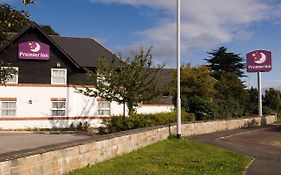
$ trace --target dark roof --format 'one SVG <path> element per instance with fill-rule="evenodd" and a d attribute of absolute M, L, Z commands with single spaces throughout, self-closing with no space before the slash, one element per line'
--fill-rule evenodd
<path fill-rule="evenodd" d="M 162 88 L 170 84 L 174 78 L 176 71 L 175 69 L 169 68 L 164 68 L 160 69 L 157 73 L 158 82 L 157 85 L 159 88 Z"/>
<path fill-rule="evenodd" d="M 34 22 L 30 22 L 27 26 L 22 29 L 17 35 L 13 36 L 11 40 L 0 48 L 0 52 L 6 48 L 18 38 L 23 35 L 26 31 L 30 29 L 30 28 L 39 30 L 49 41 L 53 44 L 78 68 L 93 68 L 97 67 L 100 58 L 105 58 L 108 62 L 110 64 L 114 67 L 120 66 L 124 64 L 122 60 L 107 49 L 96 41 L 94 39 L 86 38 L 63 37 L 54 35 L 52 36 L 47 35 L 41 28 L 41 27 Z"/>
<path fill-rule="evenodd" d="M 149 102 L 145 102 L 142 104 L 173 104 L 173 97 L 171 96 L 160 96 L 155 98 L 154 98 L 148 101 Z"/>
<path fill-rule="evenodd" d="M 80 67 L 75 60 L 74 60 L 63 50 L 61 48 L 58 44 L 51 39 L 49 35 L 48 35 L 41 29 L 39 25 L 34 22 L 30 22 L 27 26 L 22 29 L 18 34 L 13 36 L 9 41 L 9 42 L 2 46 L 1 45 L 0 52 L 1 52 L 8 47 L 17 39 L 30 29 L 35 29 L 37 30 L 45 37 L 54 45 L 71 61 L 73 65 L 75 65 L 77 68 L 81 68 Z"/>
<path fill-rule="evenodd" d="M 50 36 L 58 45 L 82 67 L 97 67 L 100 58 L 106 58 L 111 65 L 112 63 L 114 67 L 118 65 L 123 61 L 103 46 L 93 39 L 89 38 L 80 38 L 68 37 L 54 36 Z"/>

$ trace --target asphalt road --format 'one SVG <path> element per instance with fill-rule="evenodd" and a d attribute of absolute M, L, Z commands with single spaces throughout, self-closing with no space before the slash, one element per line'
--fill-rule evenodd
<path fill-rule="evenodd" d="M 245 155 L 255 158 L 253 162 L 249 167 L 246 173 L 248 175 L 281 175 L 281 147 L 277 147 L 270 144 L 275 138 L 281 137 L 281 126 L 270 126 L 268 127 L 263 127 L 244 129 L 229 131 L 220 132 L 202 135 L 190 137 L 191 139 L 199 141 L 205 143 L 211 144 L 225 148 L 236 152 Z"/>

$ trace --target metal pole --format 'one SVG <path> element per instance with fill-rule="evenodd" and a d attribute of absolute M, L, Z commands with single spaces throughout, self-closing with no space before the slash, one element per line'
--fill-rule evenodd
<path fill-rule="evenodd" d="M 180 56 L 180 0 L 177 0 L 177 138 L 181 138 L 181 106 L 180 89 Z"/>
<path fill-rule="evenodd" d="M 262 115 L 262 95 L 261 80 L 261 72 L 259 72 L 257 73 L 258 81 L 258 113 L 261 118 Z"/>

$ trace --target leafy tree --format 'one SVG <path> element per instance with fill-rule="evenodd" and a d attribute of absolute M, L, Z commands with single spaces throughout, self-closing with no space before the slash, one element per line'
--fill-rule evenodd
<path fill-rule="evenodd" d="M 226 72 L 228 73 L 222 73 L 220 76 L 220 80 L 215 84 L 216 94 L 215 93 L 216 98 L 224 99 L 224 98 L 228 97 L 232 97 L 238 100 L 241 100 L 241 97 L 246 95 L 245 85 L 243 83 L 235 74 L 231 72 Z"/>
<path fill-rule="evenodd" d="M 275 88 L 270 88 L 270 89 L 265 91 L 264 100 L 263 98 L 264 105 L 268 107 L 276 112 L 279 112 L 277 111 L 281 110 L 281 92 L 278 90 L 273 89 Z"/>
<path fill-rule="evenodd" d="M 204 120 L 214 118 L 215 114 L 214 107 L 212 103 L 212 99 L 215 92 L 214 87 L 216 80 L 211 76 L 211 72 L 209 70 L 206 66 L 199 66 L 193 67 L 192 68 L 190 64 L 181 66 L 181 96 L 182 106 L 184 110 L 190 113 L 194 113 L 197 120 Z M 174 93 L 174 103 L 176 98 L 176 93 Z M 176 76 L 174 79 L 176 80 Z M 176 90 L 173 91 L 176 92 Z"/>
<path fill-rule="evenodd" d="M 197 96 L 203 99 L 211 99 L 215 91 L 214 90 L 214 86 L 216 82 L 216 81 L 211 75 L 209 70 L 206 66 L 202 66 L 192 67 L 189 65 L 185 65 L 181 67 L 181 95 L 189 97 L 193 96 Z"/>
<path fill-rule="evenodd" d="M 23 2 L 26 6 L 27 5 L 31 4 L 35 2 L 35 0 L 23 0 Z"/>
<path fill-rule="evenodd" d="M 225 72 L 227 73 L 222 73 L 220 76 L 220 80 L 216 82 L 215 89 L 216 91 L 215 96 L 215 102 L 219 103 L 221 108 L 223 108 L 219 110 L 226 110 L 233 111 L 232 114 L 237 117 L 242 115 L 245 114 L 246 107 L 248 95 L 244 85 L 237 75 L 231 72 Z M 230 104 L 233 104 L 232 109 L 230 105 Z M 223 103 L 223 101 L 226 102 L 228 101 L 228 103 Z M 234 108 L 238 110 L 235 112 Z M 229 112 L 222 112 L 226 114 Z M 222 105 L 224 104 L 225 106 Z"/>
<path fill-rule="evenodd" d="M 13 77 L 13 75 L 17 74 L 17 70 L 14 69 L 14 67 L 13 69 L 11 65 L 7 63 L 2 60 L 0 60 L 0 68 L 1 66 L 0 73 L 0 82 L 1 84 L 5 84 L 7 80 L 8 80 Z M 4 67 L 6 68 L 1 68 Z"/>
<path fill-rule="evenodd" d="M 243 62 L 243 58 L 241 58 L 239 54 L 236 54 L 231 52 L 227 52 L 227 50 L 225 47 L 221 47 L 216 50 L 211 51 L 213 52 L 209 52 L 207 53 L 211 56 L 210 57 L 209 59 L 204 59 L 207 61 L 207 65 L 213 73 L 213 75 L 216 79 L 220 80 L 220 75 L 224 73 L 230 72 L 235 74 L 238 77 L 243 77 L 244 75 L 244 71 L 245 65 Z"/>
<path fill-rule="evenodd" d="M 19 11 L 11 7 L 10 5 L 6 4 L 0 4 L 0 44 L 2 44 L 8 40 L 10 34 L 14 32 L 18 32 L 20 30 L 29 23 L 29 19 L 28 18 L 29 16 L 27 12 L 23 11 Z"/>
<path fill-rule="evenodd" d="M 29 16 L 29 14 L 25 11 L 19 11 L 7 4 L 0 4 L 0 45 L 8 41 L 14 34 L 18 32 L 24 27 L 30 23 Z M 47 34 L 52 35 L 59 35 L 48 25 L 41 25 L 42 30 L 44 30 Z"/>
<path fill-rule="evenodd" d="M 48 34 L 49 35 L 60 35 L 58 33 L 54 31 L 52 27 L 48 25 L 40 25 L 40 26 L 44 32 Z"/>
<path fill-rule="evenodd" d="M 214 78 L 218 80 L 215 86 L 216 94 L 215 92 L 214 102 L 216 102 L 218 106 L 219 111 L 228 118 L 230 114 L 231 115 L 238 117 L 245 114 L 247 109 L 246 110 L 246 105 L 248 101 L 248 94 L 243 83 L 240 78 L 244 76 L 244 72 L 245 64 L 242 57 L 238 54 L 233 53 L 227 51 L 226 47 L 221 47 L 217 49 L 207 53 L 210 55 L 209 59 L 205 59 L 207 62 L 207 66 L 211 71 Z"/>
<path fill-rule="evenodd" d="M 110 64 L 104 59 L 101 59 L 96 73 L 92 72 L 89 73 L 91 79 L 96 80 L 96 91 L 88 88 L 84 89 L 79 89 L 79 92 L 85 95 L 93 97 L 100 97 L 106 99 L 110 101 L 115 101 L 121 104 L 126 104 L 128 108 L 130 114 L 135 113 L 135 107 L 137 107 L 139 103 L 150 100 L 160 94 L 160 91 L 157 87 L 157 73 L 161 68 L 160 66 L 156 68 L 152 68 L 151 59 L 150 49 L 146 52 L 141 49 L 140 53 L 136 53 L 132 52 L 133 58 L 128 58 L 123 65 L 117 68 L 113 68 L 114 63 Z"/>
<path fill-rule="evenodd" d="M 246 113 L 249 114 L 257 114 L 258 112 L 258 92 L 257 88 L 255 88 L 251 87 L 251 88 L 247 90 L 247 95 L 248 97 L 245 109 L 246 109 Z"/>

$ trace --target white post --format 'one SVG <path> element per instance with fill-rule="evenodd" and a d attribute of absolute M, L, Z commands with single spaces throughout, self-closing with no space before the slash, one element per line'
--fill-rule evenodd
<path fill-rule="evenodd" d="M 261 72 L 258 72 L 257 75 L 258 79 L 257 77 L 258 81 L 258 114 L 261 118 L 262 114 L 262 94 L 261 79 Z"/>
<path fill-rule="evenodd" d="M 181 106 L 180 89 L 180 56 L 180 0 L 177 0 L 177 138 L 181 138 Z"/>

